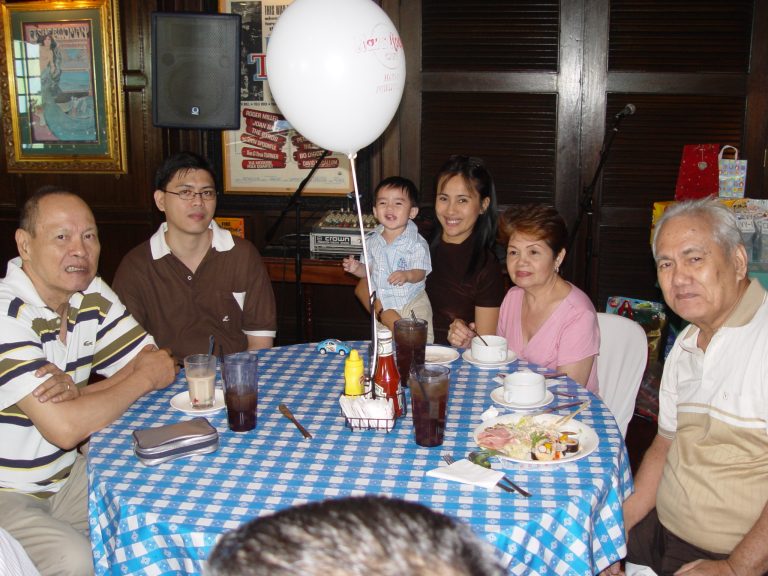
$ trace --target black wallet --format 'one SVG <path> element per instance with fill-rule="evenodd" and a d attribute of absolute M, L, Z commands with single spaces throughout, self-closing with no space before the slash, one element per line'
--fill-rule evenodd
<path fill-rule="evenodd" d="M 150 467 L 178 458 L 190 455 L 211 453 L 218 449 L 218 432 L 205 417 L 197 417 L 191 420 L 152 428 L 141 429 L 133 431 L 134 445 L 134 452 L 141 462 Z"/>

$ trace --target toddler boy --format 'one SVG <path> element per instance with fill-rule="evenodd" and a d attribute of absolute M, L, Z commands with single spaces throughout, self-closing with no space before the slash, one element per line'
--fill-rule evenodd
<path fill-rule="evenodd" d="M 425 278 L 432 269 L 428 244 L 412 221 L 418 213 L 418 193 L 415 184 L 406 178 L 395 176 L 382 180 L 375 189 L 373 212 L 379 224 L 366 238 L 366 244 L 371 281 L 378 301 L 377 310 L 396 310 L 401 317 L 409 317 L 412 311 L 415 316 L 428 321 L 428 342 L 433 342 L 432 311 L 425 289 Z M 350 256 L 343 260 L 343 269 L 359 278 L 365 277 L 365 264 Z"/>

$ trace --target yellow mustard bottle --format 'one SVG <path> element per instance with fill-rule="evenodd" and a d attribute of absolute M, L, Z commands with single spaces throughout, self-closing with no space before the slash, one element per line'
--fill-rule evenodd
<path fill-rule="evenodd" d="M 345 395 L 362 395 L 364 392 L 364 370 L 363 361 L 356 349 L 352 349 L 348 357 L 345 362 L 344 372 L 345 384 Z"/>

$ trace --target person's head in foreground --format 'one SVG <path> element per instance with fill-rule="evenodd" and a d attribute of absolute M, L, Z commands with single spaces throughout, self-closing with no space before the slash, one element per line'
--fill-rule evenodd
<path fill-rule="evenodd" d="M 280 511 L 272 515 L 255 519 L 222 537 L 208 559 L 207 576 L 283 576 L 299 574 L 306 576 L 425 576 L 429 575 L 454 576 L 499 576 L 505 572 L 490 546 L 476 537 L 469 527 L 419 504 L 381 497 L 358 497 L 311 503 Z"/>
<path fill-rule="evenodd" d="M 725 322 L 747 288 L 748 282 L 747 276 L 748 256 L 734 214 L 717 200 L 705 199 L 678 203 L 667 209 L 657 224 L 653 244 L 653 253 L 657 266 L 658 280 L 667 304 L 681 317 L 697 326 L 704 332 L 712 334 Z"/>

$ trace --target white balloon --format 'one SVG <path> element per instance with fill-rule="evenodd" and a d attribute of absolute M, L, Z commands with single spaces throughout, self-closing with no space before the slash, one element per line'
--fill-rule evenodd
<path fill-rule="evenodd" d="M 352 155 L 378 138 L 386 128 L 396 112 L 403 93 L 405 78 L 405 59 L 399 34 L 386 13 L 372 0 L 295 0 L 280 16 L 268 41 L 266 62 L 268 86 L 280 111 L 297 131 L 316 145 L 332 151 Z"/>

